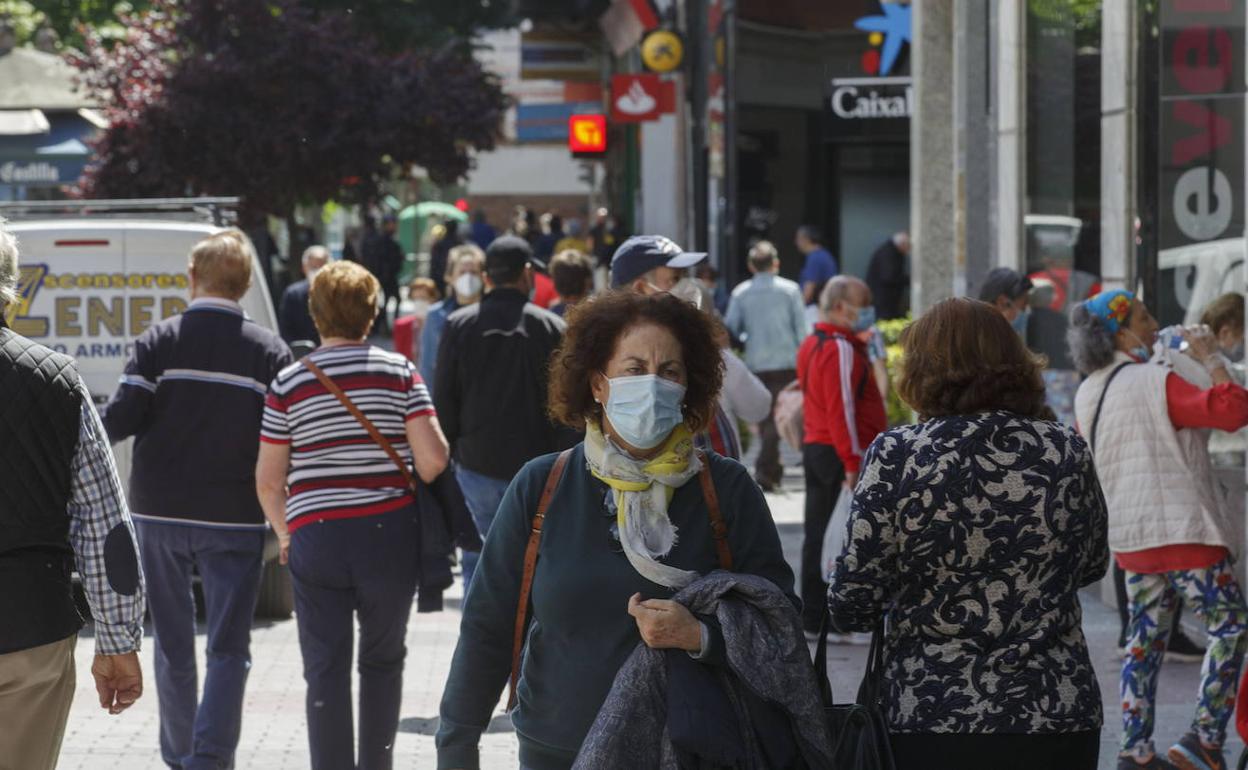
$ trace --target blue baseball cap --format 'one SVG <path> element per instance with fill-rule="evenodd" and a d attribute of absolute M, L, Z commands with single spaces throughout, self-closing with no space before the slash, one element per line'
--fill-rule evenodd
<path fill-rule="evenodd" d="M 616 250 L 611 261 L 611 287 L 616 288 L 625 286 L 645 274 L 656 268 L 664 266 L 676 269 L 688 268 L 704 260 L 708 254 L 696 252 L 687 252 L 670 239 L 659 235 L 640 235 L 628 238 Z"/>

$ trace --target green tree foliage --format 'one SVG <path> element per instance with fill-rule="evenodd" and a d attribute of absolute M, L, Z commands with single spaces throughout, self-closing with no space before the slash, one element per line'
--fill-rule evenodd
<path fill-rule="evenodd" d="M 468 171 L 472 152 L 493 149 L 507 103 L 498 83 L 463 48 L 383 53 L 369 31 L 338 11 L 315 12 L 291 0 L 153 0 L 149 12 L 124 16 L 125 36 L 113 46 L 89 34 L 85 53 L 74 58 L 88 87 L 99 95 L 111 125 L 95 147 L 100 160 L 88 168 L 80 189 L 87 197 L 141 197 L 195 194 L 242 195 L 246 215 L 287 214 L 295 205 L 345 197 L 368 198 L 390 174 L 421 165 L 437 183 L 456 181 Z"/>
<path fill-rule="evenodd" d="M 16 28 L 19 44 L 31 41 L 36 30 L 47 25 L 56 32 L 63 45 L 72 48 L 82 48 L 85 43 L 84 29 L 88 29 L 105 39 L 120 35 L 123 29 L 121 19 L 126 14 L 147 9 L 151 4 L 150 0 L 128 0 L 120 2 L 116 0 L 0 0 L 0 17 L 7 16 Z"/>

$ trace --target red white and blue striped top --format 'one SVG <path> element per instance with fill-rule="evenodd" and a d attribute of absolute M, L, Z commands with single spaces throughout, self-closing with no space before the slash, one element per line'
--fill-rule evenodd
<path fill-rule="evenodd" d="M 288 475 L 287 523 L 291 531 L 316 521 L 367 516 L 391 511 L 413 502 L 404 478 L 386 453 L 348 411 L 303 364 L 297 362 L 280 371 L 270 387 L 265 404 L 261 434 L 261 441 L 291 445 L 291 457 Z M 320 348 L 308 356 L 332 378 L 410 465 L 413 456 L 405 434 L 406 421 L 435 414 L 430 394 L 412 363 L 402 356 L 373 346 L 362 344 Z"/>

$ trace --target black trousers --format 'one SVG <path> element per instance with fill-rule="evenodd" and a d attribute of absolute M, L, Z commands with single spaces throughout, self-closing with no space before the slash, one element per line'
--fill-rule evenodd
<path fill-rule="evenodd" d="M 1000 770 L 1007 767 L 1012 770 L 1097 770 L 1100 742 L 1100 729 L 1068 733 L 1036 734 L 944 734 L 924 733 L 894 734 L 890 736 L 896 770 Z"/>
<path fill-rule="evenodd" d="M 389 770 L 393 764 L 393 750 L 400 714 L 407 625 L 417 582 L 419 544 L 416 507 L 412 505 L 387 513 L 306 524 L 293 533 L 290 557 L 298 631 L 307 685 L 306 707 L 312 770 L 355 768 L 359 770 Z M 359 724 L 358 759 L 356 754 L 351 679 L 358 619 Z"/>
<path fill-rule="evenodd" d="M 806 444 L 803 448 L 803 460 L 805 483 L 804 534 L 801 557 L 800 591 L 803 604 L 803 626 L 806 631 L 817 631 L 827 603 L 827 584 L 824 579 L 821 555 L 824 534 L 845 479 L 845 470 L 833 446 L 818 444 Z"/>

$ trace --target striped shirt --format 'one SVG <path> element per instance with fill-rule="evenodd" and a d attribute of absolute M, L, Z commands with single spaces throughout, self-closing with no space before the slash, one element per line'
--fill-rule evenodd
<path fill-rule="evenodd" d="M 413 502 L 404 478 L 385 451 L 371 439 L 366 430 L 305 366 L 297 362 L 280 371 L 270 387 L 265 406 L 261 434 L 261 441 L 291 446 L 286 517 L 291 531 L 311 522 L 373 515 L 395 510 Z M 401 355 L 363 344 L 320 348 L 309 355 L 373 423 L 411 467 L 412 453 L 405 434 L 406 420 L 435 415 L 432 400 L 414 365 Z"/>

